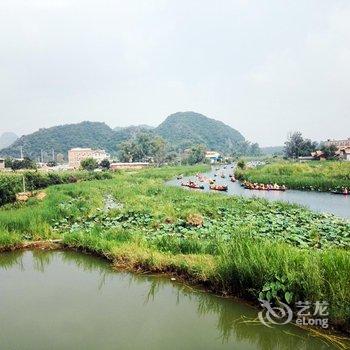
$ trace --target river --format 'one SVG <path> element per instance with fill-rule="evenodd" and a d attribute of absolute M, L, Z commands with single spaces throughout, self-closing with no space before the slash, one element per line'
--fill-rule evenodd
<path fill-rule="evenodd" d="M 229 174 L 233 174 L 234 170 L 231 165 L 226 167 L 228 168 L 220 167 L 220 171 L 213 168 L 210 172 L 203 174 L 209 178 L 214 178 L 214 174 L 217 173 L 218 177 L 215 177 L 217 184 L 221 184 L 228 185 L 228 190 L 225 195 L 238 195 L 251 198 L 254 197 L 277 201 L 283 201 L 304 206 L 316 212 L 333 214 L 346 219 L 350 219 L 350 196 L 336 195 L 329 193 L 292 190 L 287 190 L 286 192 L 270 191 L 257 191 L 244 189 L 239 182 L 232 183 L 229 178 Z M 178 186 L 183 182 L 190 180 L 198 181 L 193 177 L 184 177 L 181 181 L 174 179 L 166 184 Z M 209 185 L 204 183 L 205 188 L 204 191 L 209 191 Z M 227 177 L 223 179 L 219 176 L 223 173 Z"/>
<path fill-rule="evenodd" d="M 21 349 L 99 349 L 238 349 L 242 350 L 255 349 L 271 350 L 276 349 L 318 349 L 333 349 L 319 339 L 310 336 L 308 332 L 291 325 L 268 328 L 256 322 L 248 322 L 257 317 L 257 310 L 234 300 L 215 296 L 183 285 L 166 277 L 138 275 L 113 270 L 107 262 L 95 257 L 74 252 L 62 251 L 51 252 L 36 250 L 32 251 L 18 251 L 0 254 L 0 348 L 8 350 Z"/>

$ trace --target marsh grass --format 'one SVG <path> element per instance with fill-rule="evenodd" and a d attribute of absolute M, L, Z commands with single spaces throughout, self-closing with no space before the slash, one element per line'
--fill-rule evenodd
<path fill-rule="evenodd" d="M 241 180 L 247 180 L 251 182 L 262 183 L 275 183 L 282 184 L 291 189 L 324 191 L 339 190 L 344 187 L 350 188 L 350 162 L 328 161 L 322 162 L 310 162 L 304 163 L 278 162 L 257 167 L 253 169 L 249 168 L 245 170 L 237 169 L 235 173 L 236 177 Z"/>
<path fill-rule="evenodd" d="M 288 290 L 293 293 L 293 300 L 327 300 L 330 304 L 330 318 L 332 322 L 349 329 L 350 290 L 349 286 L 350 254 L 348 250 L 350 224 L 334 217 L 325 217 L 294 205 L 283 203 L 271 203 L 263 200 L 249 199 L 188 191 L 178 188 L 165 186 L 163 182 L 181 173 L 186 174 L 206 171 L 207 167 L 199 166 L 141 170 L 137 172 L 119 172 L 111 179 L 52 186 L 46 189 L 47 196 L 44 201 L 34 201 L 19 205 L 9 205 L 0 209 L 0 247 L 8 248 L 26 240 L 61 238 L 68 247 L 90 251 L 109 258 L 115 266 L 136 270 L 175 273 L 188 280 L 201 283 L 215 291 L 239 296 L 256 301 L 263 286 L 274 281 L 277 277 L 286 276 L 288 283 Z M 107 212 L 103 211 L 105 194 L 112 195 L 120 207 Z M 313 241 L 313 235 L 317 236 L 317 246 Z"/>

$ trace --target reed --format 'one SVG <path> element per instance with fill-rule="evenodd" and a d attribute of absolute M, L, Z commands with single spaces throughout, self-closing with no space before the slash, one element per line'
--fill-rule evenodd
<path fill-rule="evenodd" d="M 306 163 L 284 162 L 278 162 L 255 168 L 237 169 L 235 173 L 236 177 L 240 180 L 246 180 L 255 183 L 276 183 L 286 186 L 291 189 L 306 190 L 325 191 L 323 192 L 340 190 L 344 187 L 350 188 L 350 162 L 324 161 L 326 162 L 310 162 Z"/>

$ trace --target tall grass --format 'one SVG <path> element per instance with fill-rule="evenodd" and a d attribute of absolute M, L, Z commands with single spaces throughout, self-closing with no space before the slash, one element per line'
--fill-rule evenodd
<path fill-rule="evenodd" d="M 235 173 L 236 177 L 241 180 L 247 180 L 251 182 L 264 183 L 275 183 L 282 184 L 291 189 L 327 191 L 338 190 L 344 187 L 350 188 L 350 162 L 325 161 L 325 162 L 292 163 L 290 162 L 281 162 L 269 164 L 252 169 L 252 168 L 244 169 L 246 170 L 237 169 Z"/>
<path fill-rule="evenodd" d="M 294 300 L 326 300 L 330 303 L 331 321 L 349 327 L 350 290 L 349 286 L 350 252 L 345 249 L 325 248 L 321 250 L 308 246 L 302 249 L 293 244 L 280 241 L 285 237 L 307 234 L 311 227 L 326 237 L 329 232 L 338 236 L 333 239 L 345 240 L 348 224 L 339 219 L 325 217 L 289 204 L 274 203 L 258 200 L 201 193 L 164 186 L 164 181 L 181 173 L 187 174 L 205 171 L 206 167 L 179 167 L 175 168 L 148 169 L 137 172 L 119 172 L 112 179 L 51 186 L 46 190 L 47 196 L 43 202 L 33 199 L 23 205 L 11 204 L 0 208 L 0 247 L 8 248 L 22 241 L 52 238 L 63 238 L 65 243 L 70 247 L 92 251 L 111 259 L 115 265 L 144 270 L 174 272 L 189 279 L 206 284 L 216 291 L 230 293 L 255 300 L 265 284 L 273 282 L 279 276 L 287 276 L 288 290 L 294 293 Z M 105 214 L 103 210 L 105 194 L 111 195 L 120 206 Z M 198 218 L 198 227 L 191 223 L 193 218 Z M 61 222 L 65 224 L 65 229 L 58 229 Z M 78 222 L 78 229 L 71 229 Z M 281 224 L 286 226 L 280 231 Z M 84 226 L 87 222 L 93 226 Z M 291 231 L 292 226 L 298 230 Z"/>

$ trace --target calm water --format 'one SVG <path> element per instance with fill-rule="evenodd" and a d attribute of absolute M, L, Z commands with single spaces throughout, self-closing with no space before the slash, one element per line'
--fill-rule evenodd
<path fill-rule="evenodd" d="M 253 197 L 264 198 L 270 200 L 275 200 L 284 201 L 305 206 L 314 211 L 333 214 L 343 218 L 350 219 L 350 196 L 336 195 L 329 193 L 289 190 L 285 192 L 269 191 L 257 191 L 247 190 L 242 187 L 239 182 L 231 183 L 228 175 L 233 173 L 234 170 L 229 166 L 224 170 L 222 166 L 219 171 L 214 170 L 204 175 L 210 178 L 214 178 L 214 174 L 218 173 L 219 175 L 216 179 L 217 183 L 228 185 L 228 190 L 227 195 L 240 195 L 246 197 Z M 197 181 L 194 177 L 187 177 L 180 181 L 175 179 L 167 183 L 171 185 L 180 185 L 182 181 L 186 182 L 190 179 Z M 204 183 L 205 191 L 209 191 L 209 185 Z M 221 172 L 226 175 L 226 179 L 222 179 L 220 176 Z"/>
<path fill-rule="evenodd" d="M 106 262 L 93 257 L 71 252 L 58 252 L 28 251 L 0 254 L 0 349 L 100 349 L 269 349 L 332 349 L 319 340 L 311 337 L 305 332 L 292 326 L 270 329 L 261 325 L 242 322 L 255 318 L 257 311 L 237 302 L 190 289 L 168 279 L 157 277 L 141 276 L 113 271 Z"/>

